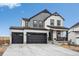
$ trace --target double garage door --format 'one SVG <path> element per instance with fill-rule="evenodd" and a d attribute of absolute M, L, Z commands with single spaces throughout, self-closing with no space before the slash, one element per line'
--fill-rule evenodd
<path fill-rule="evenodd" d="M 27 43 L 47 43 L 47 33 L 33 33 L 29 32 L 31 33 L 28 32 L 26 35 L 26 39 L 27 37 L 26 42 Z M 12 33 L 12 43 L 15 44 L 22 44 L 24 40 L 24 38 L 22 37 L 24 37 L 23 33 Z"/>

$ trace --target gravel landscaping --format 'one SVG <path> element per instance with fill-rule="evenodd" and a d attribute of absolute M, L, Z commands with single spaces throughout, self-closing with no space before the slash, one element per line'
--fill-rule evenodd
<path fill-rule="evenodd" d="M 75 51 L 79 52 L 79 46 L 75 46 L 66 44 L 64 44 L 60 46 L 62 47 Z"/>
<path fill-rule="evenodd" d="M 4 45 L 6 46 L 3 45 L 1 46 L 0 47 L 0 56 L 2 56 L 4 52 L 5 52 L 8 47 L 8 45 Z"/>

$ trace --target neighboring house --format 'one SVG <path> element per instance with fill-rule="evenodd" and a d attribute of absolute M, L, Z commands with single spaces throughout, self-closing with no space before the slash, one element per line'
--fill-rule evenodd
<path fill-rule="evenodd" d="M 76 39 L 79 38 L 79 22 L 77 23 L 70 28 L 68 32 L 68 40 Z"/>
<path fill-rule="evenodd" d="M 22 18 L 22 25 L 20 27 L 16 27 L 14 26 L 10 27 L 11 33 L 11 43 L 48 43 L 50 39 L 51 40 L 55 40 L 54 39 L 58 41 L 60 41 L 64 40 L 64 38 L 66 38 L 67 41 L 67 34 L 68 28 L 64 27 L 64 21 L 65 21 L 63 17 L 56 12 L 52 14 L 47 10 L 46 9 L 42 11 L 28 19 L 29 18 Z M 64 31 L 66 34 L 66 36 L 64 37 Z"/>

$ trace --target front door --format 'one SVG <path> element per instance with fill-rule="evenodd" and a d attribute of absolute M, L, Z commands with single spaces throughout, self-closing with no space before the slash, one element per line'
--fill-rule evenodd
<path fill-rule="evenodd" d="M 49 35 L 49 40 L 53 40 L 53 32 L 54 31 L 50 30 Z"/>
<path fill-rule="evenodd" d="M 60 41 L 61 39 L 61 32 L 59 31 L 57 31 L 57 41 Z"/>

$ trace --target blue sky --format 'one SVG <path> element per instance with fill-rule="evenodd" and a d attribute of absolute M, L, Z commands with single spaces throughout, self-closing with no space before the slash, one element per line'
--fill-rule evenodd
<path fill-rule="evenodd" d="M 62 3 L 64 4 L 58 3 L 54 3 L 44 4 L 40 4 L 36 3 L 38 4 L 28 3 L 29 4 L 25 3 L 27 4 L 0 4 L 0 35 L 9 35 L 10 33 L 9 27 L 12 26 L 21 26 L 21 18 L 22 18 L 24 17 L 29 18 L 34 15 L 43 10 L 43 9 L 47 9 L 48 11 L 52 13 L 57 12 L 65 18 L 64 25 L 66 27 L 70 27 L 76 23 L 79 22 L 79 4 L 69 4 L 65 3 L 67 4 Z"/>

